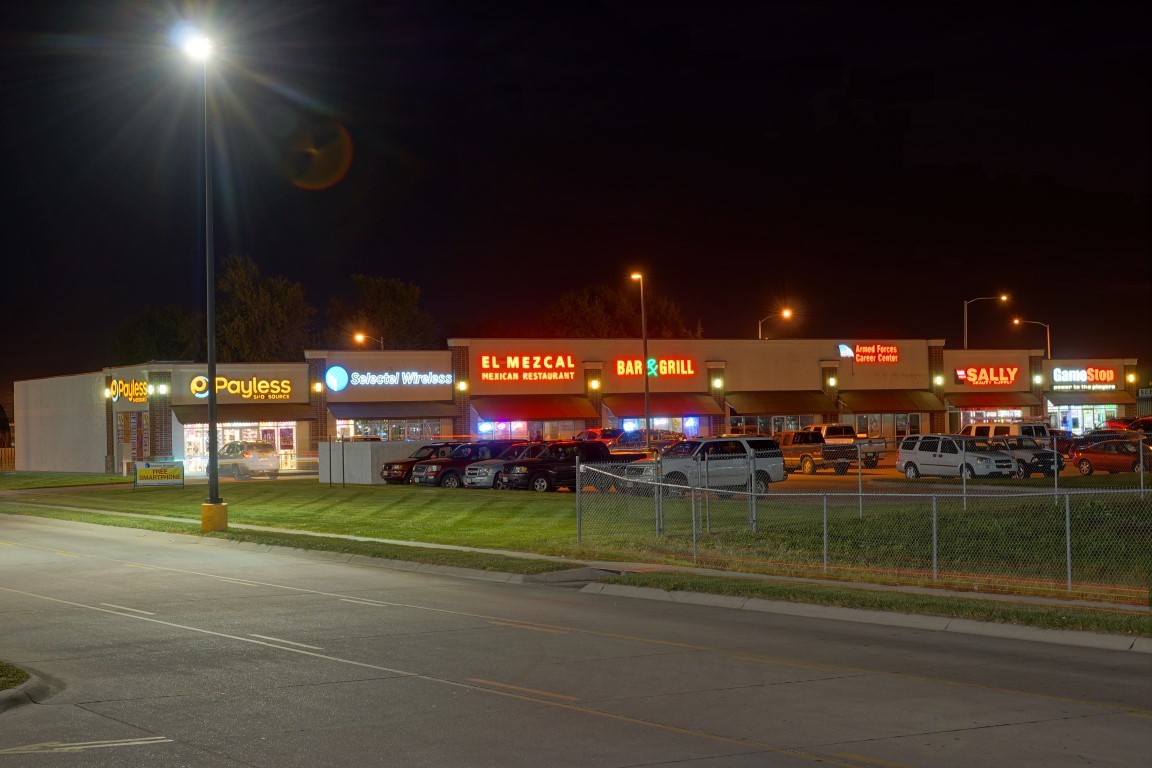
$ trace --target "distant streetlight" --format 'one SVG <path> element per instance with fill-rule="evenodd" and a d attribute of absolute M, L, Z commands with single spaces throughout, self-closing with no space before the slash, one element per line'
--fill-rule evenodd
<path fill-rule="evenodd" d="M 639 272 L 631 274 L 631 279 L 639 282 L 640 297 L 642 342 L 642 357 L 641 374 L 643 378 L 643 392 L 645 443 L 646 450 L 650 450 L 651 444 L 651 431 L 649 413 L 649 384 L 647 372 L 648 361 L 646 321 L 646 315 L 644 297 L 644 286 L 643 275 Z"/>
<path fill-rule="evenodd" d="M 367 340 L 378 342 L 382 351 L 384 348 L 384 342 L 383 338 L 373 337 L 360 332 L 357 332 L 354 337 L 355 341 L 362 344 Z"/>
<path fill-rule="evenodd" d="M 758 339 L 763 339 L 762 327 L 763 322 L 773 317 L 779 317 L 785 320 L 790 320 L 793 316 L 793 310 L 790 308 L 784 308 L 778 312 L 774 312 L 761 318 L 758 322 Z"/>
<path fill-rule="evenodd" d="M 1014 318 L 1013 323 L 1014 325 L 1027 324 L 1033 324 L 1041 326 L 1045 328 L 1046 336 L 1046 359 L 1051 360 L 1051 349 L 1050 326 L 1049 324 L 1037 321 L 1025 320 Z"/>
<path fill-rule="evenodd" d="M 207 467 L 209 491 L 201 514 L 211 516 L 213 521 L 220 521 L 217 513 L 226 514 L 216 506 L 223 507 L 219 491 L 218 430 L 216 381 L 217 375 L 215 312 L 215 287 L 213 241 L 213 204 L 211 162 L 208 63 L 213 50 L 213 42 L 199 32 L 187 36 L 183 43 L 183 49 L 188 56 L 201 65 L 202 92 L 203 102 L 202 145 L 204 184 L 204 207 L 206 282 L 207 387 L 208 423 L 208 462 Z"/>
<path fill-rule="evenodd" d="M 968 306 L 972 303 L 983 300 L 997 300 L 1002 302 L 1006 302 L 1010 299 L 1005 293 L 998 296 L 980 297 L 964 301 L 963 326 L 963 337 L 964 349 L 968 349 Z"/>

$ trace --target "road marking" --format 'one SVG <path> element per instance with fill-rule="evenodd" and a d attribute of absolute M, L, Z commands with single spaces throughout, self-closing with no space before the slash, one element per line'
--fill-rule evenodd
<path fill-rule="evenodd" d="M 879 766 L 882 768 L 913 768 L 907 764 L 890 761 L 884 759 L 871 757 L 850 753 L 835 753 L 834 756 L 843 759 L 866 763 L 866 764 Z"/>
<path fill-rule="evenodd" d="M 503 621 L 491 620 L 490 622 L 492 625 L 556 634 L 568 634 L 568 630 L 535 625 L 527 623 L 523 623 Z"/>
<path fill-rule="evenodd" d="M 45 742 L 15 747 L 0 749 L 0 756 L 17 754 L 78 752 L 90 749 L 170 743 L 174 740 L 161 736 L 134 739 L 112 740 L 70 743 L 54 742 Z"/>
<path fill-rule="evenodd" d="M 258 587 L 269 586 L 256 582 L 221 576 L 217 579 L 230 583 L 248 586 L 254 586 Z"/>
<path fill-rule="evenodd" d="M 340 598 L 340 601 L 357 604 L 366 605 L 377 607 L 389 607 L 389 604 L 365 600 L 349 598 Z"/>
<path fill-rule="evenodd" d="M 279 643 L 286 643 L 286 644 L 314 650 L 324 650 L 320 647 L 318 647 L 286 640 L 269 636 L 265 636 L 257 634 L 250 634 L 250 636 Z"/>
<path fill-rule="evenodd" d="M 153 566 L 140 564 L 128 562 L 122 564 L 126 565 L 124 566 L 135 568 L 149 570 L 158 570 Z"/>
<path fill-rule="evenodd" d="M 469 678 L 470 681 L 483 686 L 494 686 L 498 687 L 535 695 L 539 695 L 566 701 L 578 701 L 579 699 L 575 697 L 534 689 L 483 679 L 475 678 Z"/>
<path fill-rule="evenodd" d="M 113 604 L 103 603 L 99 603 L 101 605 L 122 610 L 133 611 L 131 612 L 138 613 L 148 615 L 157 615 L 153 612 L 150 612 L 132 608 L 121 606 Z"/>

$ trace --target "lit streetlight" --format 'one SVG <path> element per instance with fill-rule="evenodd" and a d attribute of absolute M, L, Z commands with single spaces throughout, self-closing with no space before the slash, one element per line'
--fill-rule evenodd
<path fill-rule="evenodd" d="M 983 300 L 997 300 L 1001 302 L 1006 302 L 1010 299 L 1005 293 L 997 296 L 984 297 L 980 297 L 964 301 L 963 326 L 963 339 L 964 349 L 968 349 L 968 306 L 972 303 Z"/>
<path fill-rule="evenodd" d="M 212 41 L 201 33 L 188 34 L 183 43 L 183 49 L 192 60 L 200 63 L 203 101 L 202 154 L 204 181 L 204 223 L 206 282 L 206 303 L 208 434 L 208 497 L 202 505 L 202 530 L 227 529 L 227 506 L 220 497 L 219 486 L 217 396 L 215 383 L 217 379 L 214 258 L 213 247 L 213 204 L 211 162 L 208 65 L 213 49 Z"/>
<path fill-rule="evenodd" d="M 1051 349 L 1050 326 L 1049 324 L 1037 321 L 1025 320 L 1014 318 L 1013 321 L 1013 325 L 1028 324 L 1032 324 L 1044 327 L 1046 335 L 1046 359 L 1051 360 Z"/>
<path fill-rule="evenodd" d="M 644 288 L 643 275 L 639 272 L 631 274 L 631 279 L 639 282 L 640 296 L 642 343 L 642 360 L 643 394 L 645 441 L 646 450 L 650 450 L 651 444 L 651 433 L 649 409 L 649 384 L 647 372 L 648 361 L 646 321 L 646 315 L 644 297 Z"/>
<path fill-rule="evenodd" d="M 778 312 L 774 312 L 761 318 L 758 322 L 758 339 L 763 339 L 762 327 L 764 321 L 774 317 L 779 317 L 785 320 L 790 320 L 793 316 L 793 310 L 790 308 L 784 308 Z"/>
<path fill-rule="evenodd" d="M 384 342 L 383 338 L 372 337 L 361 332 L 357 332 L 354 336 L 355 342 L 362 344 L 367 340 L 378 342 L 381 350 L 384 350 Z"/>

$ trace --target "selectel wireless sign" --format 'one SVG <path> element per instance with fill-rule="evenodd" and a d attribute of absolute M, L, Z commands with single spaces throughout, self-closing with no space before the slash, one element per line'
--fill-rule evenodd
<path fill-rule="evenodd" d="M 269 403 L 308 402 L 308 381 L 306 365 L 285 364 L 230 364 L 226 366 L 218 366 L 214 383 L 210 382 L 203 368 L 180 368 L 173 372 L 173 404 L 206 404 L 211 386 L 215 389 L 217 403 Z"/>

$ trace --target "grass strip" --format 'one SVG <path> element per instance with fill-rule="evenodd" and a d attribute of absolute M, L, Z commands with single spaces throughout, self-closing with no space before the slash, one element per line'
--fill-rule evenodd
<path fill-rule="evenodd" d="M 29 677 L 28 673 L 16 666 L 0 661 L 0 690 L 16 687 L 26 681 Z"/>
<path fill-rule="evenodd" d="M 1085 631 L 1132 636 L 1152 637 L 1152 616 L 1146 611 L 1130 611 L 1011 602 L 992 599 L 973 599 L 903 592 L 856 589 L 840 586 L 668 573 L 625 574 L 605 579 L 603 583 L 655 588 L 667 591 L 685 591 L 817 605 L 946 617 L 1052 629 Z"/>

